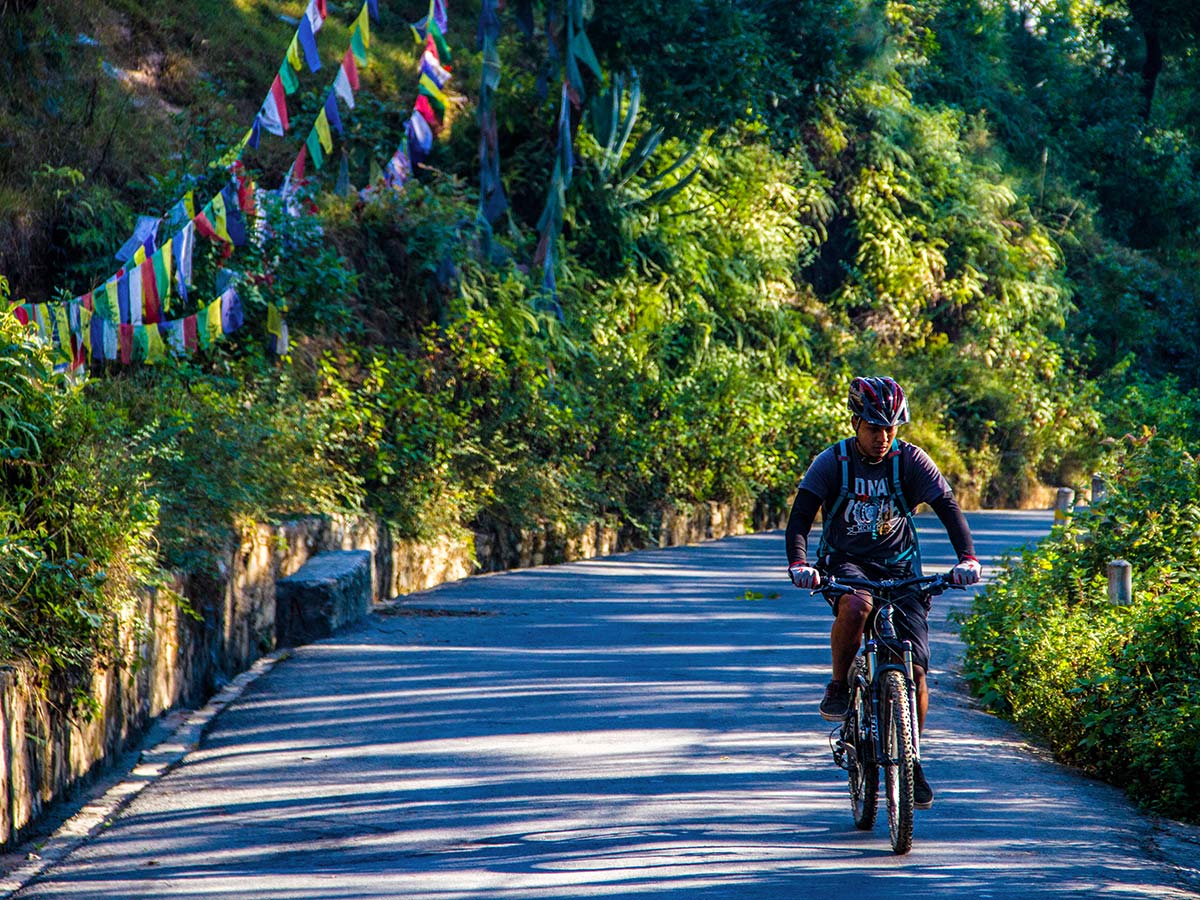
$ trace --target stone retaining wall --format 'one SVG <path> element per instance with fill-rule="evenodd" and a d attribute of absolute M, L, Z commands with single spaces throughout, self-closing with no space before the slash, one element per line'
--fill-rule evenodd
<path fill-rule="evenodd" d="M 207 577 L 194 576 L 143 591 L 119 638 L 124 653 L 120 664 L 94 671 L 90 690 L 97 712 L 87 719 L 70 715 L 71 699 L 62 690 L 40 689 L 36 673 L 22 666 L 0 666 L 0 845 L 12 846 L 49 805 L 68 796 L 140 737 L 149 723 L 171 708 L 197 708 L 218 688 L 275 647 L 275 581 L 298 570 L 313 554 L 328 550 L 364 549 L 372 552 L 374 598 L 379 601 L 477 573 L 582 559 L 649 546 L 670 546 L 744 533 L 749 521 L 757 527 L 779 527 L 784 510 L 743 512 L 721 504 L 704 504 L 686 513 L 665 511 L 655 535 L 600 522 L 571 532 L 565 528 L 513 529 L 494 522 L 478 533 L 465 532 L 424 543 L 395 539 L 379 521 L 361 518 L 313 518 L 250 529 L 218 562 L 217 572 Z"/>

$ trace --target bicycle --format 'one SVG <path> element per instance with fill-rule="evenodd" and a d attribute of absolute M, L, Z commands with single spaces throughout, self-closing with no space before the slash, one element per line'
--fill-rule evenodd
<path fill-rule="evenodd" d="M 913 763 L 920 763 L 920 746 L 911 642 L 898 640 L 893 620 L 893 598 L 902 589 L 919 587 L 933 596 L 955 586 L 945 574 L 873 581 L 864 579 L 824 577 L 813 593 L 846 593 L 858 589 L 868 589 L 874 598 L 874 609 L 864 632 L 862 646 L 849 675 L 850 706 L 844 723 L 829 736 L 835 763 L 847 771 L 855 828 L 873 830 L 878 810 L 879 769 L 883 768 L 891 847 L 898 856 L 912 849 L 914 809 L 913 794 Z"/>

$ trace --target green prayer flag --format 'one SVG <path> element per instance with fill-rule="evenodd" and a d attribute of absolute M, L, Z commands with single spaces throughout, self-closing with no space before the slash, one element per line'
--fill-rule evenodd
<path fill-rule="evenodd" d="M 439 97 L 446 96 L 439 91 L 432 90 L 424 84 L 418 85 L 418 94 L 426 96 L 431 105 L 438 114 L 439 118 L 444 117 L 445 111 L 445 105 Z"/>
<path fill-rule="evenodd" d="M 298 89 L 300 85 L 298 77 L 295 71 L 285 58 L 279 69 L 278 73 L 286 95 L 291 95 Z"/>
<path fill-rule="evenodd" d="M 305 144 L 308 150 L 309 156 L 315 168 L 319 170 L 322 166 L 324 161 L 324 151 L 321 145 L 320 137 L 315 127 L 309 134 L 306 140 Z"/>
<path fill-rule="evenodd" d="M 208 317 L 202 308 L 195 317 L 196 321 L 197 341 L 200 348 L 206 349 L 210 346 L 211 340 L 208 331 Z"/>
<path fill-rule="evenodd" d="M 451 53 L 444 36 L 441 31 L 436 22 L 431 18 L 428 24 L 428 32 L 433 38 L 438 54 L 440 65 L 445 66 L 451 64 L 452 60 Z"/>
<path fill-rule="evenodd" d="M 355 28 L 352 33 L 351 40 L 351 49 L 354 57 L 357 63 L 364 66 L 368 64 L 367 49 L 359 29 Z"/>

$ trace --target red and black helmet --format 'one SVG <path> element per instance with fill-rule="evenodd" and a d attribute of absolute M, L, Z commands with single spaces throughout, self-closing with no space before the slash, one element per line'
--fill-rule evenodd
<path fill-rule="evenodd" d="M 907 400 L 903 390 L 895 380 L 889 377 L 855 377 L 849 387 L 848 406 L 851 412 L 871 424 L 884 427 L 898 426 L 910 422 Z"/>

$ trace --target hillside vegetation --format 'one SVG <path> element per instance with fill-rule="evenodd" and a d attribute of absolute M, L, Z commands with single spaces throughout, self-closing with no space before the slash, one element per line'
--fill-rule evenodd
<path fill-rule="evenodd" d="M 1118 466 L 1110 438 L 1180 421 L 1168 414 L 1191 406 L 1198 349 L 1197 13 L 1175 0 L 1054 0 L 1016 5 L 985 0 L 657 0 L 634 2 L 449 2 L 443 125 L 425 162 L 395 191 L 380 180 L 417 102 L 421 45 L 412 38 L 426 5 L 380 1 L 358 90 L 324 161 L 286 201 L 262 197 L 243 247 L 197 242 L 190 313 L 236 283 L 246 326 L 175 358 L 134 343 L 131 364 L 100 362 L 77 369 L 5 315 L 0 411 L 6 436 L 0 536 L 0 655 L 27 655 L 66 683 L 99 656 L 132 586 L 167 568 L 203 571 L 213 549 L 243 522 L 299 512 L 371 510 L 414 537 L 490 525 L 577 525 L 599 518 L 648 534 L 665 510 L 717 500 L 782 509 L 810 455 L 845 431 L 844 390 L 853 373 L 891 373 L 908 388 L 915 414 L 907 436 L 930 450 L 967 504 L 1018 505 L 1047 484 L 1083 484 L 1095 469 Z M 102 285 L 141 215 L 164 216 L 188 190 L 211 198 L 275 77 L 306 6 L 279 0 L 199 0 L 187 4 L 13 0 L 0 3 L 0 290 L 9 301 L 62 303 Z M 287 177 L 357 26 L 360 6 L 330 2 L 318 42 L 322 70 L 302 69 L 287 102 L 293 129 L 243 152 L 239 172 L 269 192 L 299 184 Z M 972 651 L 975 667 L 1008 657 L 1007 627 Z M 1098 558 L 1079 568 L 1077 597 L 1097 597 Z M 1028 566 L 981 602 L 1005 607 Z M 1012 709 L 1018 685 L 991 684 L 989 698 Z M 1173 533 L 1188 560 L 1195 536 Z"/>

